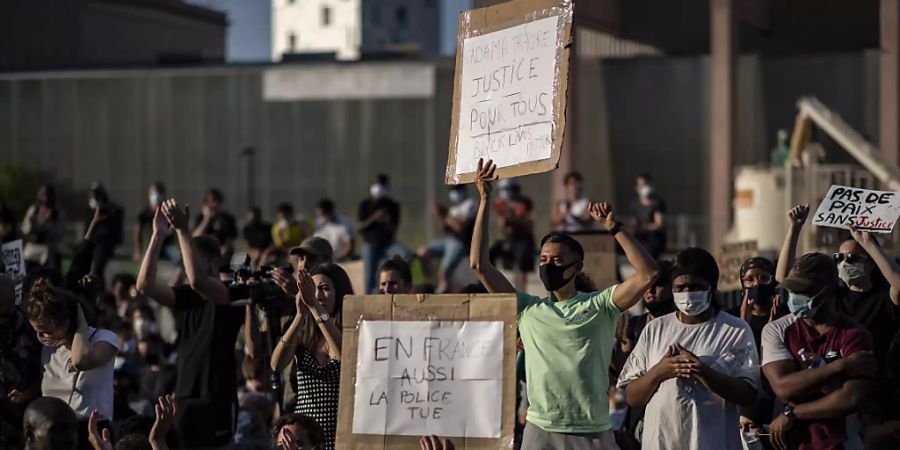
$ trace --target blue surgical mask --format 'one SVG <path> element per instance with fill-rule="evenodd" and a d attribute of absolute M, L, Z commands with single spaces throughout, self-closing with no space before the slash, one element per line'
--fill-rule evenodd
<path fill-rule="evenodd" d="M 815 298 L 795 293 L 788 291 L 788 308 L 793 315 L 802 319 L 814 317 L 821 306 L 821 304 L 813 308 L 812 304 Z"/>

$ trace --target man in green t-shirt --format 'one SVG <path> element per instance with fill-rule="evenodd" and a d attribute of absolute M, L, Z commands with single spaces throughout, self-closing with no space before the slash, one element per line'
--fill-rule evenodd
<path fill-rule="evenodd" d="M 591 449 L 618 449 L 611 430 L 608 407 L 608 371 L 614 340 L 616 323 L 621 312 L 636 304 L 658 275 L 658 266 L 646 250 L 615 220 L 612 207 L 605 203 L 591 203 L 589 209 L 592 218 L 603 225 L 623 249 L 636 274 L 620 284 L 598 292 L 588 287 L 578 275 L 583 271 L 584 250 L 575 239 L 565 234 L 551 233 L 542 240 L 540 252 L 540 278 L 551 297 L 541 298 L 518 292 L 518 327 L 525 350 L 528 408 L 522 450 Z M 474 231 L 470 257 L 472 268 L 490 293 L 512 293 L 516 291 L 511 283 L 489 262 L 487 242 L 491 191 L 496 167 L 491 161 L 479 161 L 476 182 L 481 198 Z"/>

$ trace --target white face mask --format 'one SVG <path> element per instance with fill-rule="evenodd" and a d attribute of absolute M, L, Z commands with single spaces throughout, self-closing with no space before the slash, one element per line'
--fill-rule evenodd
<path fill-rule="evenodd" d="M 653 187 L 649 185 L 644 185 L 639 189 L 639 193 L 640 197 L 645 198 L 649 197 L 653 192 Z"/>
<path fill-rule="evenodd" d="M 289 224 L 287 219 L 281 219 L 276 222 L 276 226 L 279 228 L 287 228 Z"/>
<path fill-rule="evenodd" d="M 91 210 L 92 209 L 97 209 L 99 205 L 96 199 L 92 198 L 90 198 L 88 203 Z"/>
<path fill-rule="evenodd" d="M 689 316 L 695 316 L 703 313 L 710 307 L 710 291 L 692 291 L 690 292 L 673 292 L 674 302 L 679 311 Z"/>
<path fill-rule="evenodd" d="M 388 191 L 386 187 L 380 184 L 375 183 L 370 188 L 370 194 L 372 198 L 379 199 L 387 196 Z"/>
<path fill-rule="evenodd" d="M 152 207 L 156 207 L 160 205 L 162 201 L 162 195 L 158 193 L 153 193 L 149 195 L 149 200 L 150 204 Z"/>
<path fill-rule="evenodd" d="M 851 264 L 845 261 L 838 264 L 838 271 L 839 277 L 846 285 L 851 285 L 855 284 L 862 279 L 865 278 L 865 264 L 860 262 Z"/>

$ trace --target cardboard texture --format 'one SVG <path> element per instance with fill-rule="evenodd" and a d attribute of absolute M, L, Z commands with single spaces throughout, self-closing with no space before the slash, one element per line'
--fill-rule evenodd
<path fill-rule="evenodd" d="M 502 321 L 504 325 L 504 346 L 501 438 L 495 439 L 452 438 L 456 449 L 484 450 L 511 449 L 515 417 L 515 371 L 517 306 L 515 294 L 480 294 L 476 295 L 433 295 L 353 296 L 345 299 L 343 313 L 343 350 L 336 448 L 342 450 L 420 450 L 419 437 L 407 436 L 389 436 L 352 433 L 358 346 L 357 326 L 361 320 L 412 321 L 435 320 L 472 321 Z"/>
<path fill-rule="evenodd" d="M 617 273 L 617 264 L 616 247 L 615 238 L 604 232 L 590 232 L 586 233 L 574 233 L 570 235 L 582 245 L 585 253 L 584 264 L 585 272 L 595 284 L 598 289 L 603 289 L 618 283 Z"/>
<path fill-rule="evenodd" d="M 723 292 L 742 289 L 742 285 L 739 272 L 741 266 L 747 259 L 759 255 L 757 241 L 752 240 L 722 245 L 719 257 L 720 277 L 718 285 L 718 290 Z"/>
<path fill-rule="evenodd" d="M 473 182 L 475 177 L 474 171 L 456 175 L 457 150 L 461 123 L 461 111 L 462 77 L 464 58 L 463 46 L 465 39 L 490 33 L 551 17 L 558 17 L 555 64 L 555 72 L 552 103 L 553 111 L 551 141 L 551 153 L 549 158 L 498 168 L 497 175 L 501 178 L 506 178 L 550 171 L 558 167 L 565 133 L 570 51 L 572 39 L 573 0 L 516 0 L 497 5 L 463 12 L 458 19 L 458 36 L 454 84 L 454 94 L 448 160 L 445 179 L 446 184 L 460 184 Z"/>

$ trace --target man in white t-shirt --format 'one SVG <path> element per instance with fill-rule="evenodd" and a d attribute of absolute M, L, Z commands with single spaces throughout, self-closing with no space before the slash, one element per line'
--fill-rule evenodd
<path fill-rule="evenodd" d="M 619 388 L 625 388 L 629 405 L 646 406 L 642 439 L 642 449 L 703 450 L 707 449 L 742 450 L 739 425 L 740 407 L 753 404 L 759 388 L 759 370 L 758 355 L 752 331 L 747 323 L 720 310 L 714 302 L 719 272 L 714 258 L 705 250 L 694 248 L 685 250 L 677 255 L 672 274 L 672 288 L 677 311 L 663 316 L 648 323 L 627 360 L 617 383 Z"/>
<path fill-rule="evenodd" d="M 328 241 L 333 250 L 333 257 L 334 261 L 341 261 L 351 255 L 353 248 L 353 230 L 351 225 L 344 222 L 349 219 L 336 215 L 334 203 L 330 200 L 324 199 L 319 201 L 316 208 L 316 229 L 314 236 L 323 238 Z"/>
<path fill-rule="evenodd" d="M 580 173 L 576 172 L 569 172 L 564 179 L 564 185 L 566 189 L 566 198 L 558 202 L 552 213 L 552 225 L 555 230 L 562 231 L 569 233 L 582 231 L 591 229 L 594 226 L 588 210 L 590 201 L 583 191 L 583 179 Z"/>

